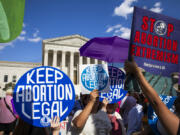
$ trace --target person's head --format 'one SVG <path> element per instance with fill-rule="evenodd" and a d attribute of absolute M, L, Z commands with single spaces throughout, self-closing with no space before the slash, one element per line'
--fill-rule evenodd
<path fill-rule="evenodd" d="M 6 95 L 8 95 L 12 96 L 13 94 L 13 90 L 14 89 L 10 88 L 6 90 Z"/>
<path fill-rule="evenodd" d="M 118 107 L 118 103 L 114 103 L 112 104 L 108 104 L 106 110 L 107 108 L 107 113 L 110 114 L 114 113 L 117 107 Z"/>
<path fill-rule="evenodd" d="M 126 95 L 127 96 L 131 96 L 132 92 L 130 91 L 128 91 Z"/>
<path fill-rule="evenodd" d="M 102 105 L 102 104 L 99 100 L 99 98 L 96 98 L 96 100 L 92 109 L 91 113 L 95 113 L 99 110 L 101 109 Z M 81 101 L 84 107 L 89 103 L 90 99 L 90 94 L 85 94 L 81 96 Z"/>
<path fill-rule="evenodd" d="M 39 135 L 49 135 L 49 131 L 48 133 L 45 127 L 36 127 L 32 125 L 31 125 L 20 118 L 19 117 L 18 123 L 15 128 L 13 134 L 14 135 L 34 135 L 35 133 Z"/>

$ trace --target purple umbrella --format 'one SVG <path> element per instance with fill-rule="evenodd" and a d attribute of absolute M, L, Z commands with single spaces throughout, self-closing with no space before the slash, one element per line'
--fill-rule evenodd
<path fill-rule="evenodd" d="M 129 40 L 123 39 L 117 36 L 113 36 L 115 37 L 100 37 L 94 38 L 90 40 L 79 49 L 81 57 L 82 56 L 84 56 L 93 58 L 105 61 L 110 63 L 115 62 L 124 62 L 128 57 L 129 44 Z"/>

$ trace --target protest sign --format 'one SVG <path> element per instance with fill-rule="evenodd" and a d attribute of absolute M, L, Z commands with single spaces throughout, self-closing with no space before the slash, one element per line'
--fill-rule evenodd
<path fill-rule="evenodd" d="M 157 127 L 158 125 L 157 126 L 158 122 L 158 118 L 151 105 L 148 107 L 148 121 L 149 125 L 153 128 L 152 129 L 156 135 L 160 135 L 160 134 Z M 168 108 L 171 112 L 175 112 L 174 111 L 173 105 L 176 98 L 177 97 L 172 96 L 168 96 L 162 95 L 160 97 L 163 102 Z"/>
<path fill-rule="evenodd" d="M 179 60 L 180 49 L 179 45 L 180 37 L 179 39 L 180 31 L 180 20 L 179 20 L 156 13 L 143 9 L 136 7 L 134 7 L 134 12 L 132 25 L 130 42 L 129 55 L 129 59 L 131 55 L 135 57 L 134 58 L 139 67 L 140 67 L 145 70 L 145 76 L 157 91 L 160 95 L 163 90 L 165 95 L 174 95 L 173 90 L 171 86 L 175 83 L 171 81 L 171 75 L 175 72 L 179 72 Z M 161 88 L 159 87 L 161 84 Z M 165 85 L 168 84 L 168 86 Z"/>
<path fill-rule="evenodd" d="M 101 92 L 100 95 L 100 101 L 101 101 L 105 98 L 107 99 L 109 103 L 116 103 L 124 98 L 127 92 L 127 91 L 124 90 L 123 87 L 124 89 L 124 84 L 125 74 L 122 70 L 116 67 L 112 66 L 108 66 L 109 78 L 110 91 L 108 93 L 106 92 Z"/>
<path fill-rule="evenodd" d="M 15 87 L 13 95 L 13 100 L 15 108 L 15 109 L 20 117 L 26 122 L 35 126 L 41 127 L 45 127 L 50 126 L 50 122 L 52 117 L 57 116 L 59 116 L 61 121 L 66 118 L 71 111 L 73 107 L 75 100 L 75 94 L 74 87 L 71 81 L 68 76 L 61 71 L 55 68 L 46 66 L 41 66 L 43 67 L 38 67 L 30 70 L 23 75 L 18 81 Z"/>
<path fill-rule="evenodd" d="M 60 124 L 60 135 L 67 135 L 67 127 L 68 121 L 64 120 L 66 121 L 62 121 Z"/>
<path fill-rule="evenodd" d="M 106 64 L 88 64 L 84 65 L 80 65 L 80 78 L 81 90 L 82 94 L 88 94 L 95 89 L 97 89 L 102 92 L 103 91 L 109 91 L 109 82 L 108 69 Z"/>

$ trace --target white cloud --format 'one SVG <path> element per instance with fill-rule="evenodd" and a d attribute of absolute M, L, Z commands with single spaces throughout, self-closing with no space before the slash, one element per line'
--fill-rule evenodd
<path fill-rule="evenodd" d="M 39 30 L 37 28 L 36 30 L 32 35 L 33 37 L 32 38 L 28 38 L 29 43 L 30 42 L 34 42 L 36 43 L 40 41 L 41 41 L 42 38 L 39 36 Z"/>
<path fill-rule="evenodd" d="M 114 11 L 114 15 L 121 16 L 125 18 L 126 19 L 127 19 L 127 15 L 132 13 L 133 12 L 133 8 L 132 4 L 133 2 L 137 2 L 139 0 L 124 0 L 123 4 L 122 2 L 118 7 L 115 7 Z"/>
<path fill-rule="evenodd" d="M 28 41 L 33 42 L 37 42 L 41 41 L 41 37 L 37 37 L 35 38 L 29 38 Z"/>
<path fill-rule="evenodd" d="M 120 30 L 120 35 L 119 36 L 126 39 L 130 39 L 130 34 L 131 30 L 130 29 L 126 27 L 122 27 Z"/>
<path fill-rule="evenodd" d="M 24 41 L 25 39 L 25 37 L 23 36 L 19 36 L 18 35 L 17 40 Z"/>
<path fill-rule="evenodd" d="M 26 31 L 24 30 L 22 30 L 21 35 L 26 35 Z"/>
<path fill-rule="evenodd" d="M 161 2 L 156 2 L 154 6 L 156 7 L 160 7 L 161 6 Z"/>
<path fill-rule="evenodd" d="M 107 28 L 106 33 L 108 33 L 114 30 L 115 29 L 122 27 L 121 26 L 121 24 L 116 24 L 118 25 L 108 27 L 108 30 Z"/>
<path fill-rule="evenodd" d="M 163 8 L 161 8 L 161 2 L 156 2 L 152 8 L 150 10 L 157 13 L 161 13 L 163 10 Z"/>
<path fill-rule="evenodd" d="M 14 46 L 13 43 L 14 41 L 7 43 L 0 43 L 0 50 L 2 50 L 6 47 L 10 46 L 13 47 Z"/>
<path fill-rule="evenodd" d="M 143 9 L 147 9 L 147 6 L 143 6 Z"/>
<path fill-rule="evenodd" d="M 34 34 L 33 32 L 33 37 L 37 37 L 39 33 L 39 30 L 37 28 Z"/>
<path fill-rule="evenodd" d="M 126 39 L 130 39 L 130 34 L 131 30 L 129 28 L 125 27 L 124 27 L 120 24 L 119 24 L 112 26 L 108 27 L 108 30 L 107 28 L 106 33 L 108 33 L 112 32 L 114 36 L 115 35 Z"/>

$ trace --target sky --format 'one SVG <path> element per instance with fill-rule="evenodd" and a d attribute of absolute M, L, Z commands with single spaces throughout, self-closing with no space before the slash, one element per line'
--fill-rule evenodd
<path fill-rule="evenodd" d="M 0 43 L 0 61 L 6 61 L 29 62 L 42 62 L 42 40 L 52 38 L 54 38 L 76 34 L 86 37 L 90 39 L 96 37 L 102 37 L 119 36 L 128 40 L 130 36 L 133 10 L 133 6 L 135 6 L 146 9 L 151 11 L 169 16 L 180 20 L 180 0 L 26 0 L 24 18 L 23 29 L 20 35 L 16 39 L 9 43 Z"/>

